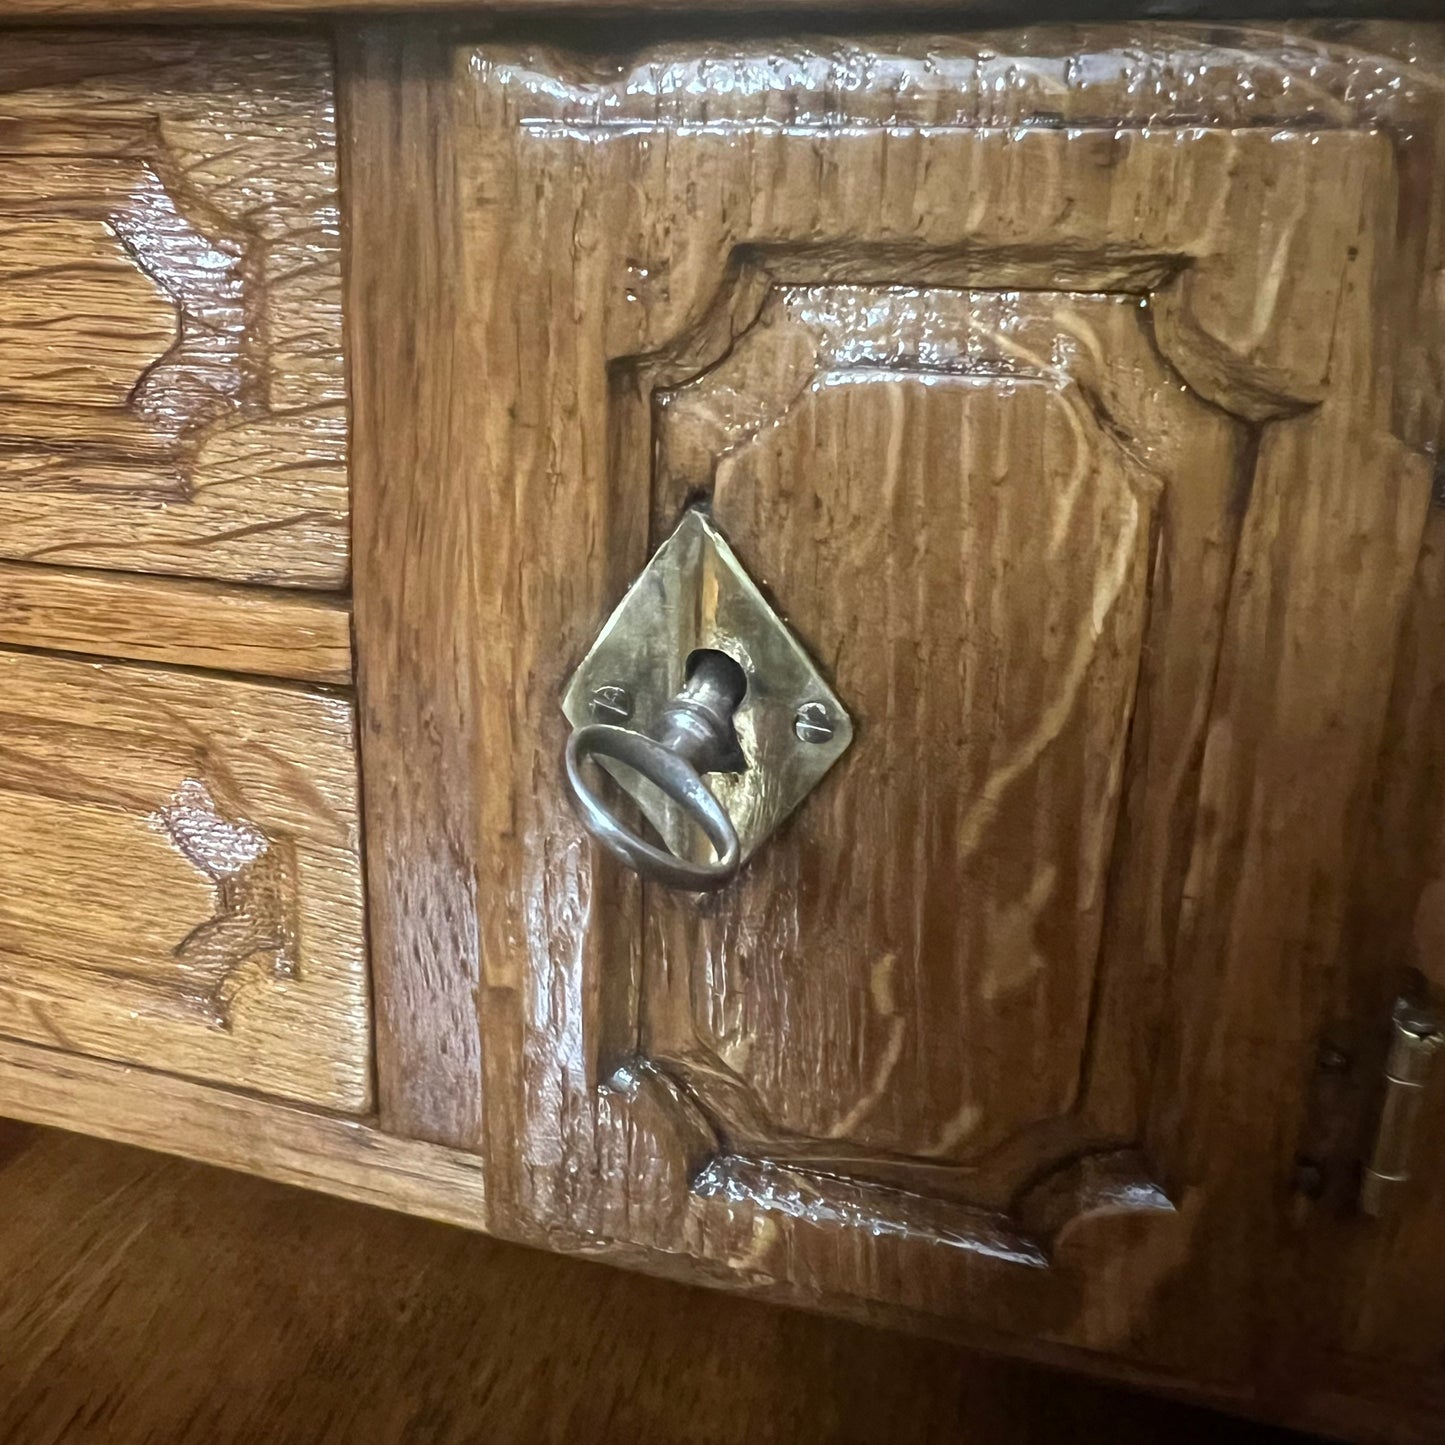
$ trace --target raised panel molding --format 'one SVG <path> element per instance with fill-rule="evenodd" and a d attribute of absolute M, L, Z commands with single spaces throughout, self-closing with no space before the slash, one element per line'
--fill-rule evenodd
<path fill-rule="evenodd" d="M 654 494 L 664 512 L 701 493 L 865 721 L 843 784 L 829 787 L 733 889 L 711 904 L 647 892 L 661 919 L 644 955 L 642 1057 L 671 1071 L 715 1126 L 715 1154 L 893 1185 L 920 1195 L 1005 1211 L 1047 1166 L 1109 1139 L 1108 1126 L 1075 1117 L 1089 1091 L 1089 1047 L 1106 893 L 1165 491 L 1187 486 L 1218 530 L 1249 446 L 1246 430 L 1182 388 L 1149 340 L 1147 308 L 1133 295 L 843 286 L 778 286 L 728 354 L 693 381 L 656 394 Z M 1116 1151 L 1135 1140 L 1126 1129 L 1107 1146 L 1117 1166 L 1140 1179 L 1142 1163 Z M 897 1196 L 873 1194 L 874 1218 L 898 1207 Z M 1158 1188 L 1132 1196 L 1141 1206 L 1168 1207 Z M 709 1189 L 722 1188 L 717 1158 L 703 1166 Z M 1195 558 L 1211 540 L 1187 536 Z"/>
<path fill-rule="evenodd" d="M 349 574 L 345 383 L 341 335 L 340 246 L 330 57 L 319 39 L 77 33 L 9 36 L 0 66 L 0 556 L 20 560 L 314 587 L 344 586 Z"/>
<path fill-rule="evenodd" d="M 972 187 L 969 241 L 935 238 L 926 256 L 841 239 L 806 248 L 736 242 L 718 297 L 683 293 L 693 315 L 727 318 L 613 370 L 617 413 L 651 391 L 653 541 L 683 506 L 702 497 L 865 724 L 845 770 L 731 891 L 708 903 L 649 888 L 635 1016 L 602 1045 L 623 1057 L 624 1095 L 668 1072 L 662 1112 L 694 1107 L 701 1117 L 675 1126 L 703 1196 L 1042 1261 L 1053 1235 L 1100 1208 L 1096 1186 L 1071 1199 L 1051 1178 L 1090 1156 L 1113 1178 L 1113 1208 L 1169 1212 L 1169 1197 L 1144 1145 L 1150 1109 L 1165 1108 L 1141 1073 L 1120 1084 L 1133 1033 L 1169 1035 L 1170 1021 L 1139 1007 L 1170 968 L 1187 842 L 1232 577 L 1242 512 L 1261 460 L 1258 424 L 1318 406 L 1334 329 L 1393 167 L 1373 137 L 1330 136 L 1308 175 L 1283 185 L 1283 159 L 1229 161 L 1219 135 L 1201 136 L 1159 227 L 1090 252 L 1057 241 L 1073 291 L 1049 291 L 1050 240 L 989 246 L 989 191 Z M 1154 194 L 1159 163 L 1140 138 L 1038 136 L 1039 176 L 1069 174 L 1071 144 L 1113 180 L 1096 224 L 1108 224 L 1123 193 Z M 1229 253 L 1227 237 L 1181 230 L 1192 202 L 1214 227 L 1238 205 L 1264 217 L 1249 254 L 1273 257 L 1269 279 Z M 1333 234 L 1311 220 L 1326 177 L 1357 186 Z M 1028 156 L 1010 155 L 1006 194 L 1027 193 Z M 1068 218 L 1074 235 L 1092 231 L 1078 186 Z M 1131 791 L 1134 829 L 1116 839 L 1117 805 Z M 1131 756 L 1136 682 L 1149 693 Z M 1002 195 L 995 225 L 1023 227 Z M 1391 437 L 1377 439 L 1383 455 L 1411 464 Z M 1151 915 L 1159 920 L 1144 947 L 1133 930 Z M 663 309 L 680 304 L 675 265 Z M 1120 928 L 1102 948 L 1106 912 Z"/>

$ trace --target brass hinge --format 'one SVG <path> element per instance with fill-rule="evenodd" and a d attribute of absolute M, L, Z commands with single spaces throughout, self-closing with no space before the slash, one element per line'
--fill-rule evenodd
<path fill-rule="evenodd" d="M 1439 1014 L 1424 1000 L 1406 996 L 1397 1001 L 1392 1016 L 1391 1038 L 1385 1063 L 1383 1094 L 1371 1151 L 1362 1175 L 1359 1202 L 1362 1213 L 1373 1218 L 1382 1218 L 1411 1176 L 1416 1133 L 1424 1093 L 1445 1040 Z"/>

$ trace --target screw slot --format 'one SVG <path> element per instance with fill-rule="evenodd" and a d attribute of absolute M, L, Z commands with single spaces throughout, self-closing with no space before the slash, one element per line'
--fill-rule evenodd
<path fill-rule="evenodd" d="M 632 696 L 626 688 L 620 685 L 606 684 L 593 689 L 588 705 L 595 721 L 614 724 L 626 722 L 632 717 L 634 706 Z"/>
<path fill-rule="evenodd" d="M 826 707 L 822 702 L 805 702 L 797 711 L 794 721 L 795 736 L 803 743 L 820 744 L 830 741 L 834 735 L 834 725 Z"/>

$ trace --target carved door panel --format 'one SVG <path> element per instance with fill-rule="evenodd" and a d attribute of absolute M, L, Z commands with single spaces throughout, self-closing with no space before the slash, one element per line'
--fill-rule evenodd
<path fill-rule="evenodd" d="M 1138 1103 L 1107 1079 L 1119 1039 L 1090 1037 L 1103 970 L 1111 965 L 1142 984 L 1148 958 L 1131 943 L 1117 963 L 1104 955 L 1115 849 L 1140 902 L 1172 914 L 1168 824 L 1213 670 L 1236 532 L 1230 505 L 1250 433 L 1181 383 L 1153 340 L 1147 304 L 1127 293 L 843 285 L 777 285 L 727 358 L 695 380 L 658 395 L 655 487 L 661 524 L 688 496 L 709 495 L 715 520 L 783 605 L 863 726 L 839 774 L 727 892 L 713 903 L 647 890 L 640 1056 L 675 1075 L 718 1127 L 720 1153 L 703 1175 L 706 1190 L 775 1188 L 780 1165 L 1006 1212 L 1053 1162 L 1136 1143 Z M 1126 750 L 1145 650 L 1173 671 L 1153 777 Z M 1140 1157 L 1112 1155 L 1099 1167 L 1133 1183 L 1138 1207 L 1167 1207 Z M 1165 519 L 1186 617 L 1151 588 Z M 1142 832 L 1119 840 L 1120 795 L 1134 782 Z M 900 1203 L 875 1187 L 865 1207 L 886 1218 Z"/>
<path fill-rule="evenodd" d="M 1251 1345 L 1242 1317 L 1273 1229 L 1299 1062 L 1316 1021 L 1307 968 L 1337 930 L 1347 845 L 1388 695 L 1389 657 L 1428 498 L 1428 466 L 1393 430 L 1399 406 L 1378 278 L 1395 245 L 1396 167 L 1390 136 L 1352 117 L 1335 71 L 1259 67 L 1254 90 L 1220 90 L 1218 47 L 1078 55 L 1062 32 L 1024 53 L 960 43 L 670 49 L 606 64 L 552 52 L 456 46 L 382 32 L 358 46 L 353 144 L 374 157 L 357 183 L 357 295 L 372 327 L 359 348 L 358 610 L 370 826 L 393 843 L 372 853 L 382 1110 L 390 1127 L 485 1153 L 493 1228 L 539 1242 L 603 1240 L 660 1269 L 682 1254 L 786 1298 L 866 1301 L 1099 1347 L 1148 1330 L 1154 1358 L 1239 1369 Z M 640 886 L 587 843 L 561 786 L 561 688 L 628 584 L 688 506 L 701 504 L 796 631 L 854 717 L 853 747 L 730 888 L 709 901 Z M 404 286 L 365 257 L 380 206 L 419 250 Z M 403 177 L 420 152 L 448 189 L 441 225 Z M 426 453 L 428 513 L 387 479 Z M 1291 127 L 1279 114 L 1288 105 L 1330 104 L 1326 121 Z M 424 367 L 406 348 L 420 325 L 448 367 Z"/>

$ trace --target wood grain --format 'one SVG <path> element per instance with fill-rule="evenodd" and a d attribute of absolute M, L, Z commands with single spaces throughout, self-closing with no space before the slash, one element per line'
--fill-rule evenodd
<path fill-rule="evenodd" d="M 1373 778 L 1440 431 L 1441 89 L 1412 32 L 1059 31 L 942 41 L 675 44 L 598 70 L 588 56 L 369 27 L 344 51 L 345 145 L 354 162 L 359 664 L 384 1126 L 483 1154 L 491 1229 L 559 1248 L 659 1251 L 726 1278 L 1108 1352 L 1293 1408 L 1320 1383 L 1328 1333 L 1268 1286 L 1293 1230 L 1291 1189 L 1309 1071 L 1340 949 L 1363 801 Z M 563 797 L 561 685 L 683 500 L 704 498 L 856 711 L 860 743 L 732 893 L 711 904 L 653 898 L 592 854 Z M 973 1127 L 988 1153 L 1039 1126 L 1028 1162 L 960 1183 Z M 1080 1149 L 1131 1153 L 1132 1175 L 1085 1168 Z M 1317 1346 L 1315 1373 L 1280 1370 Z"/>
<path fill-rule="evenodd" d="M 324 39 L 210 32 L 125 34 L 88 31 L 7 35 L 0 63 L 0 556 L 23 560 L 311 587 L 344 586 L 348 573 L 345 375 L 342 351 L 340 248 L 330 50 Z"/>
<path fill-rule="evenodd" d="M 965 1353 L 953 1348 L 619 1273 L 115 1146 L 45 1132 L 0 1175 L 0 1267 L 8 1282 L 0 1312 L 0 1433 L 29 1445 L 174 1445 L 203 1439 L 217 1445 L 331 1445 L 526 1441 L 615 1445 L 645 1439 L 684 1445 L 810 1445 L 845 1439 L 858 1445 L 1017 1445 L 1052 1437 L 1065 1419 L 1074 1438 L 1142 1445 L 1164 1438 L 1187 1445 L 1225 1438 L 1246 1445 L 1295 1439 L 1159 1401 Z"/>
<path fill-rule="evenodd" d="M 79 1128 L 105 1138 L 261 1175 L 285 1183 L 476 1230 L 485 1227 L 485 1184 L 480 1157 L 381 1133 L 371 1122 L 204 1084 L 169 1074 L 0 1037 L 0 1082 L 7 1116 L 57 1128 Z"/>
<path fill-rule="evenodd" d="M 0 1033 L 358 1112 L 371 1101 L 370 1016 L 363 938 L 352 705 L 341 697 L 151 669 L 0 651 L 0 878 Z"/>
<path fill-rule="evenodd" d="M 0 562 L 0 644 L 344 685 L 351 680 L 350 607 L 344 600 L 297 590 L 266 589 L 83 569 Z"/>
<path fill-rule="evenodd" d="M 1297 1188 L 1316 1112 L 1318 1044 L 1340 1038 L 1359 1080 L 1403 966 L 1434 968 L 1439 860 L 1439 527 L 1426 513 L 1445 391 L 1445 112 L 1440 32 L 1367 25 L 1269 32 L 1165 27 L 882 42 L 686 41 L 619 62 L 395 24 L 347 37 L 342 91 L 354 197 L 360 681 L 381 1024 L 379 1126 L 177 1078 L 169 1069 L 339 1110 L 371 1108 L 349 705 L 323 692 L 9 653 L 0 747 L 0 1030 L 53 1045 L 0 1040 L 0 1107 L 644 1270 L 1191 1388 L 1215 1401 L 1373 1441 L 1434 1441 L 1442 1405 L 1438 1169 L 1427 1163 L 1411 1208 L 1383 1229 L 1337 1211 L 1358 1149 L 1345 1103 L 1317 1202 Z M 654 542 L 702 498 L 857 711 L 859 744 L 731 892 L 710 905 L 658 897 L 593 858 L 560 788 L 561 685 Z M 35 250 L 23 216 L 0 246 L 12 337 L 0 374 L 38 436 L 41 387 L 59 387 L 54 422 L 106 412 L 162 333 L 148 272 L 114 257 L 65 269 L 72 314 L 100 286 L 137 321 L 52 380 L 26 340 L 49 300 L 9 258 Z M 281 919 L 292 896 L 343 912 L 337 948 L 308 923 L 295 979 Z M 88 152 L 60 169 L 86 196 L 152 185 Z M 54 231 L 66 257 L 105 240 L 82 205 Z M 341 958 L 341 977 L 303 1018 L 280 1011 Z M 258 855 L 217 879 L 216 840 Z M 40 195 L 45 172 L 17 164 L 17 195 Z M 62 625 L 100 639 L 96 608 Z M 182 591 L 152 589 L 159 620 Z"/>

